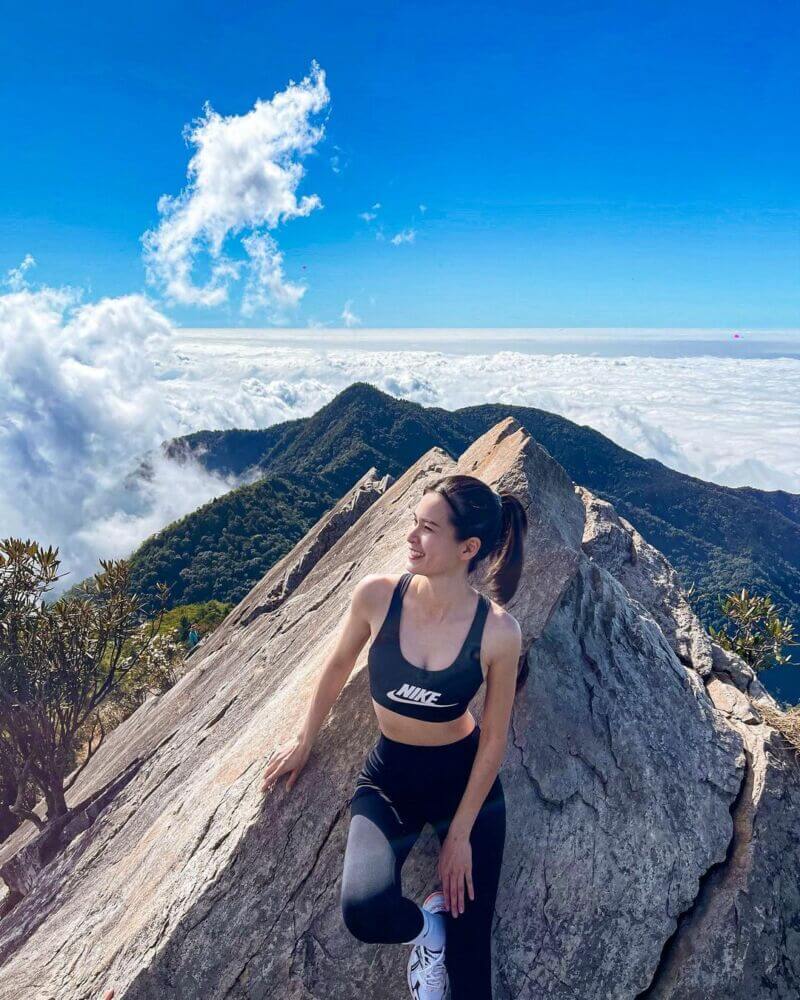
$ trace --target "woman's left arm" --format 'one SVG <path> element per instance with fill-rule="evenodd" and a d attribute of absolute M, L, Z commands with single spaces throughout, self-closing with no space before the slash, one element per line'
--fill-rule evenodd
<path fill-rule="evenodd" d="M 518 622 L 507 613 L 502 616 L 494 633 L 486 682 L 486 693 L 478 747 L 467 785 L 451 822 L 439 859 L 439 872 L 448 909 L 454 916 L 464 911 L 464 882 L 471 900 L 475 898 L 472 882 L 470 834 L 476 818 L 498 773 L 506 751 L 508 732 L 515 694 L 519 659 L 521 652 L 521 632 Z"/>

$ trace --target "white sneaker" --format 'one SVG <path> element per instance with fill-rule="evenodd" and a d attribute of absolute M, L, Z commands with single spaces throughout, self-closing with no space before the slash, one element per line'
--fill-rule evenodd
<path fill-rule="evenodd" d="M 415 945 L 410 954 L 407 967 L 407 980 L 413 1000 L 446 1000 L 448 981 L 444 959 L 445 949 L 434 950 L 422 945 Z M 446 910 L 444 895 L 440 889 L 428 894 L 421 908 L 435 913 Z"/>
<path fill-rule="evenodd" d="M 444 961 L 444 949 L 434 951 L 422 945 L 413 946 L 409 959 L 407 969 L 407 978 L 409 987 L 413 1000 L 444 1000 L 447 992 L 448 979 Z"/>

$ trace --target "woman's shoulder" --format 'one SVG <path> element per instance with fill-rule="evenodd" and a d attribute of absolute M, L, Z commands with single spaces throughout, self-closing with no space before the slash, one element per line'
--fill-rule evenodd
<path fill-rule="evenodd" d="M 368 574 L 360 579 L 353 589 L 350 602 L 350 613 L 352 617 L 364 623 L 368 623 L 371 631 L 378 629 L 380 622 L 385 620 L 389 610 L 393 591 L 399 578 L 398 574 Z"/>
<path fill-rule="evenodd" d="M 376 573 L 363 576 L 354 589 L 353 597 L 369 605 L 379 605 L 388 603 L 390 597 L 401 578 L 403 574 L 393 574 Z"/>
<path fill-rule="evenodd" d="M 518 620 L 498 603 L 487 597 L 488 609 L 485 628 L 485 641 L 489 660 L 511 657 L 516 649 L 518 657 L 521 648 L 522 632 Z"/>
<path fill-rule="evenodd" d="M 519 624 L 516 618 L 500 604 L 484 594 L 484 598 L 488 606 L 488 616 L 498 623 L 497 627 L 504 628 L 513 628 L 514 624 L 519 629 Z"/>

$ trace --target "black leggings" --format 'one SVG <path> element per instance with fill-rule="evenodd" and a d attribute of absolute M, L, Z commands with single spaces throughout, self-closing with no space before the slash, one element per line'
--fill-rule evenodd
<path fill-rule="evenodd" d="M 402 895 L 401 868 L 427 821 L 432 824 L 442 844 L 467 783 L 478 744 L 480 729 L 477 725 L 467 737 L 443 746 L 419 746 L 393 741 L 381 734 L 359 773 L 350 803 L 351 815 L 344 860 L 341 895 L 342 914 L 347 928 L 356 938 L 369 943 L 409 943 L 424 927 L 420 905 Z M 498 775 L 483 803 L 470 833 L 474 901 L 464 886 L 464 912 L 456 917 L 445 911 L 446 940 L 445 961 L 453 1000 L 491 1000 L 491 930 L 505 839 L 505 798 Z"/>

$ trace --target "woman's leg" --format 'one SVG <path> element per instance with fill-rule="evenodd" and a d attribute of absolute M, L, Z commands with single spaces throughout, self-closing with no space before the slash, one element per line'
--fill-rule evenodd
<path fill-rule="evenodd" d="M 409 815 L 375 788 L 358 789 L 351 801 L 351 816 L 344 859 L 341 894 L 341 905 L 344 921 L 349 931 L 362 941 L 373 943 L 398 943 L 411 941 L 422 930 L 424 919 L 419 905 L 401 894 L 401 868 L 421 832 L 424 821 Z"/>
<path fill-rule="evenodd" d="M 499 775 L 477 816 L 470 835 L 472 851 L 472 875 L 475 899 L 471 900 L 465 884 L 464 893 L 464 912 L 455 917 L 448 912 L 444 913 L 447 926 L 445 958 L 451 992 L 451 1000 L 492 1000 L 492 968 L 491 931 L 504 847 L 506 815 L 504 794 Z M 442 844 L 449 829 L 451 817 L 438 820 L 433 824 Z"/>

